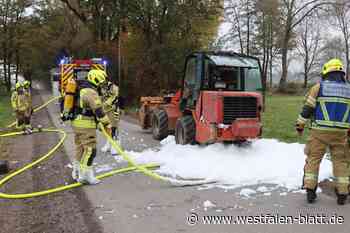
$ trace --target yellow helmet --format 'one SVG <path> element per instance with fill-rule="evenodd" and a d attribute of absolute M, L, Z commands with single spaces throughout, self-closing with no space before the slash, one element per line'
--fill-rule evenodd
<path fill-rule="evenodd" d="M 30 86 L 30 81 L 26 80 L 23 82 L 23 87 L 25 88 L 29 88 Z"/>
<path fill-rule="evenodd" d="M 20 82 L 17 82 L 15 85 L 15 89 L 17 90 L 21 88 L 22 86 Z"/>
<path fill-rule="evenodd" d="M 337 72 L 335 71 L 342 72 L 345 74 L 343 65 L 341 60 L 335 58 L 328 61 L 328 62 L 323 65 L 321 74 L 324 76 L 331 72 Z"/>
<path fill-rule="evenodd" d="M 105 71 L 93 69 L 94 70 L 90 70 L 87 76 L 87 80 L 92 84 L 96 86 L 99 86 L 105 82 L 106 80 L 107 75 Z"/>

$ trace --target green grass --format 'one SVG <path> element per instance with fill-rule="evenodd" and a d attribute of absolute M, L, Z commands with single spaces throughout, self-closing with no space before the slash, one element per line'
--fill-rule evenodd
<path fill-rule="evenodd" d="M 5 94 L 1 93 L 0 98 L 0 128 L 4 128 L 13 120 L 12 113 L 12 108 L 10 102 L 10 98 L 9 94 Z M 4 138 L 0 138 L 0 160 L 4 160 L 8 159 L 8 152 L 6 147 L 7 143 L 2 139 Z"/>
<path fill-rule="evenodd" d="M 10 101 L 10 96 L 5 94 L 6 95 L 0 95 L 0 128 L 3 128 L 10 123 L 14 119 L 12 115 L 12 109 Z"/>
<path fill-rule="evenodd" d="M 263 138 L 275 138 L 282 141 L 289 142 L 300 142 L 304 143 L 306 140 L 307 132 L 305 132 L 303 137 L 299 138 L 295 130 L 295 122 L 302 108 L 303 104 L 303 96 L 289 96 L 276 95 L 272 96 L 266 96 L 265 109 L 263 116 L 263 126 L 264 124 L 263 133 Z"/>

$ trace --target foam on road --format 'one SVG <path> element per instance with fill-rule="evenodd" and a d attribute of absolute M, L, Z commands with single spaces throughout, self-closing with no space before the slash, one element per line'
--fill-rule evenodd
<path fill-rule="evenodd" d="M 304 145 L 296 143 L 286 143 L 271 139 L 262 139 L 254 141 L 251 146 L 245 147 L 239 147 L 232 145 L 224 145 L 219 143 L 207 146 L 189 145 L 184 146 L 175 144 L 174 136 L 170 136 L 162 141 L 159 151 L 149 150 L 140 153 L 130 152 L 134 158 L 139 163 L 146 163 L 155 162 L 161 164 L 159 172 L 175 177 L 192 178 L 205 178 L 218 180 L 220 184 L 227 184 L 234 188 L 243 186 L 260 184 L 264 183 L 275 184 L 288 189 L 299 189 L 302 183 L 304 162 L 305 162 Z M 324 159 L 321 165 L 319 179 L 329 178 L 332 172 L 331 161 Z"/>

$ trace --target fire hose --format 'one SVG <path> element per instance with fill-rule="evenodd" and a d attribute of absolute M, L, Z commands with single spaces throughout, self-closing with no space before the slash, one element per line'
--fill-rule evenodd
<path fill-rule="evenodd" d="M 124 151 L 120 145 L 113 140 L 103 127 L 100 127 L 104 136 L 126 161 L 130 164 L 128 167 L 117 169 L 97 176 L 98 179 L 101 179 L 112 176 L 116 174 L 124 173 L 134 171 L 138 171 L 149 177 L 159 181 L 167 182 L 169 184 L 173 186 L 191 186 L 212 183 L 217 182 L 213 180 L 197 179 L 191 179 L 187 180 L 183 179 L 179 180 L 163 176 L 151 170 L 160 166 L 153 163 L 140 165 L 134 162 L 132 158 Z M 34 129 L 32 133 L 39 133 L 43 132 L 50 133 L 59 133 L 61 136 L 59 142 L 54 146 L 45 154 L 41 156 L 36 160 L 6 176 L 0 180 L 0 188 L 13 178 L 18 175 L 32 168 L 45 160 L 49 159 L 63 144 L 66 139 L 67 135 L 65 131 L 61 129 L 48 128 L 46 129 Z M 0 192 L 0 198 L 7 199 L 21 199 L 37 197 L 59 192 L 79 187 L 83 185 L 82 183 L 77 182 L 45 190 L 30 193 L 14 194 L 8 194 Z M 44 108 L 56 100 L 57 100 L 61 97 L 55 97 L 38 107 L 33 111 L 36 112 Z M 23 135 L 24 132 L 13 132 L 0 134 L 0 137 L 13 137 Z M 17 123 L 13 122 L 7 127 L 12 127 Z"/>

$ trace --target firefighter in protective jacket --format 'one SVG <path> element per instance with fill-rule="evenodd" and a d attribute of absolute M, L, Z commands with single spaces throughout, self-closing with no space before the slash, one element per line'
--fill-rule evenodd
<path fill-rule="evenodd" d="M 26 88 L 21 83 L 17 82 L 15 86 L 15 89 L 12 94 L 11 99 L 11 104 L 16 116 L 16 126 L 17 128 L 22 130 L 26 133 L 31 133 L 32 129 L 30 123 L 31 116 L 32 112 L 32 103 L 31 96 L 28 92 Z"/>
<path fill-rule="evenodd" d="M 118 141 L 119 131 L 118 127 L 120 118 L 120 111 L 118 103 L 119 91 L 119 90 L 118 86 L 109 81 L 104 85 L 102 86 L 101 90 L 103 102 L 103 107 L 105 112 L 108 116 L 111 121 L 112 127 L 111 131 L 112 137 L 114 140 Z M 110 151 L 112 155 L 117 155 L 117 154 L 116 150 L 112 147 L 111 146 L 109 142 L 107 141 L 102 149 L 102 152 L 106 153 L 106 152 Z"/>
<path fill-rule="evenodd" d="M 331 59 L 322 67 L 322 78 L 321 82 L 313 86 L 307 94 L 302 111 L 297 120 L 296 127 L 297 132 L 301 135 L 308 119 L 312 119 L 311 124 L 311 131 L 305 148 L 306 160 L 304 171 L 303 186 L 307 192 L 307 201 L 312 204 L 316 198 L 316 191 L 318 183 L 318 178 L 320 163 L 328 147 L 330 149 L 333 166 L 333 172 L 336 179 L 336 185 L 337 203 L 341 205 L 345 204 L 349 190 L 348 191 L 349 181 L 349 159 L 346 150 L 348 149 L 347 138 L 347 133 L 350 127 L 350 85 L 346 82 L 342 62 L 338 59 Z"/>
<path fill-rule="evenodd" d="M 100 124 L 105 128 L 107 132 L 110 132 L 111 123 L 108 117 L 103 110 L 102 102 L 97 90 L 106 80 L 106 77 L 104 72 L 100 70 L 90 70 L 87 76 L 87 80 L 79 82 L 78 92 L 76 101 L 75 114 L 74 120 L 72 122 L 73 129 L 75 134 L 76 154 L 76 160 L 73 166 L 73 172 L 72 174 L 73 178 L 83 183 L 92 184 L 96 184 L 100 182 L 95 176 L 92 167 L 93 161 L 96 155 L 96 129 Z"/>

